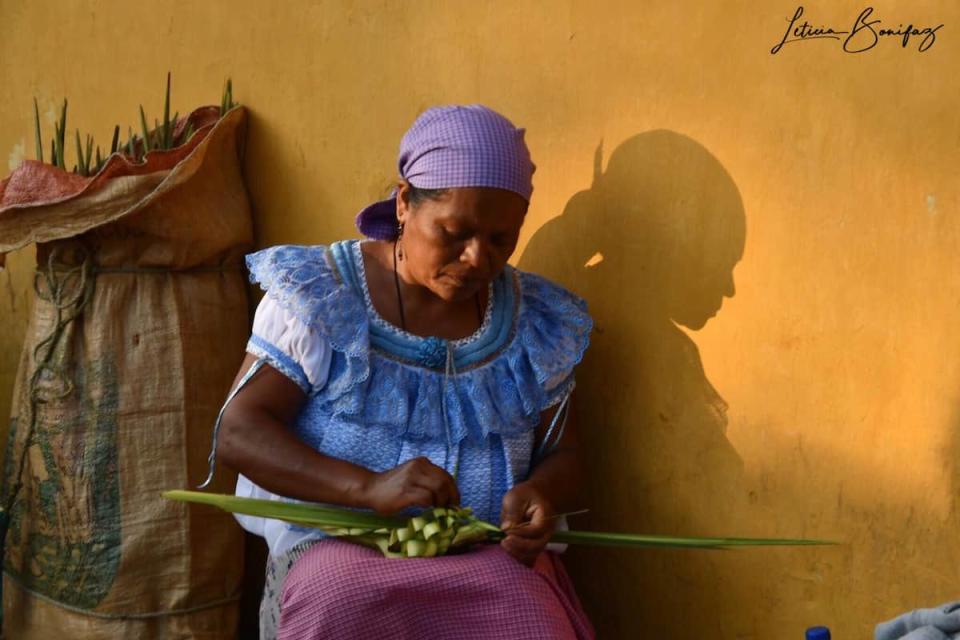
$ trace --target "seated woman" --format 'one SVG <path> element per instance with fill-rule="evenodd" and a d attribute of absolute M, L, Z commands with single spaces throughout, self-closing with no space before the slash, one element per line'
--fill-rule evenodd
<path fill-rule="evenodd" d="M 239 516 L 244 527 L 266 538 L 271 554 L 261 616 L 261 637 L 298 638 L 591 638 L 594 634 L 555 552 L 545 550 L 560 514 L 577 508 L 576 435 L 569 403 L 575 365 L 582 359 L 592 325 L 582 300 L 549 281 L 506 265 L 516 245 L 532 191 L 533 166 L 521 130 L 489 108 L 477 105 L 433 108 L 422 114 L 401 141 L 398 186 L 390 199 L 370 205 L 357 216 L 358 228 L 372 240 L 338 242 L 328 246 L 277 246 L 247 256 L 251 277 L 265 289 L 239 377 L 244 385 L 225 411 L 218 449 L 219 458 L 241 472 L 237 495 L 339 504 L 389 514 L 416 507 L 465 505 L 483 520 L 499 522 L 508 534 L 501 543 L 459 555 L 425 559 L 384 559 L 378 552 L 277 521 Z M 251 376 L 245 374 L 257 361 L 266 362 Z"/>

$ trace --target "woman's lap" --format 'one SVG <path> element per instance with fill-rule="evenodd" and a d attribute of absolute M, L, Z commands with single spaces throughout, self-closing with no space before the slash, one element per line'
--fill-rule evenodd
<path fill-rule="evenodd" d="M 517 562 L 496 545 L 486 545 L 464 554 L 425 559 L 385 559 L 379 552 L 338 540 L 325 540 L 312 546 L 292 567 L 284 582 L 279 640 L 290 640 L 380 637 L 442 640 L 446 638 L 593 638 L 593 632 L 558 558 L 550 552 L 542 554 L 533 570 Z"/>

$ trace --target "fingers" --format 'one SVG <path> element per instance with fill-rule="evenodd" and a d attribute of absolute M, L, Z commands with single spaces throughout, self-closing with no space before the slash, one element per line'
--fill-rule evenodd
<path fill-rule="evenodd" d="M 408 504 L 404 505 L 404 509 L 407 506 L 414 506 L 429 507 L 434 505 L 435 498 L 433 492 L 423 487 L 411 487 L 406 494 Z"/>
<path fill-rule="evenodd" d="M 427 489 L 434 495 L 434 501 L 433 506 L 445 506 L 459 505 L 460 499 L 459 491 L 454 480 L 443 469 L 438 469 L 438 473 L 433 473 L 423 476 L 416 481 L 416 485 Z"/>
<path fill-rule="evenodd" d="M 527 511 L 530 506 L 529 501 L 514 491 L 509 491 L 503 498 L 501 514 L 501 528 L 506 530 L 521 524 L 528 520 Z"/>
<path fill-rule="evenodd" d="M 428 478 L 418 480 L 414 486 L 415 489 L 423 491 L 429 495 L 429 504 L 422 506 L 438 506 L 445 507 L 450 504 L 450 489 L 447 483 Z"/>
<path fill-rule="evenodd" d="M 544 510 L 540 508 L 534 507 L 529 510 L 530 519 L 511 525 L 505 529 L 507 535 L 501 542 L 501 546 L 517 560 L 528 566 L 532 566 L 538 556 L 548 544 L 554 528 L 554 521 L 546 516 Z"/>
<path fill-rule="evenodd" d="M 528 539 L 520 537 L 516 535 L 508 534 L 508 536 L 501 541 L 501 547 L 517 560 L 528 566 L 532 566 L 538 556 L 543 550 L 548 542 L 547 538 Z"/>
<path fill-rule="evenodd" d="M 412 503 L 421 506 L 444 506 L 458 505 L 460 501 L 460 494 L 455 481 L 444 469 L 430 462 L 427 458 L 420 457 L 410 461 L 404 465 L 407 478 L 405 483 L 409 488 L 427 492 L 430 496 L 426 505 L 420 502 Z"/>
<path fill-rule="evenodd" d="M 548 507 L 542 502 L 510 492 L 504 498 L 501 517 L 501 529 L 509 530 L 522 537 L 537 537 L 549 534 L 553 530 L 555 522 L 550 516 Z"/>
<path fill-rule="evenodd" d="M 415 485 L 425 488 L 432 492 L 435 506 L 443 506 L 458 505 L 460 501 L 459 490 L 452 476 L 442 468 L 432 463 L 427 459 L 422 457 L 415 459 L 414 477 L 413 481 Z"/>
<path fill-rule="evenodd" d="M 509 535 L 524 539 L 532 539 L 549 538 L 554 530 L 554 522 L 545 518 L 537 511 L 533 519 L 526 521 L 512 524 L 505 530 Z"/>

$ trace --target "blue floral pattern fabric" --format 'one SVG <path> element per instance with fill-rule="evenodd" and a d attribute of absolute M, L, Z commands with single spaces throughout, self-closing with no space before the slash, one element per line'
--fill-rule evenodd
<path fill-rule="evenodd" d="M 333 350 L 327 382 L 319 388 L 302 385 L 303 379 L 294 372 L 309 398 L 292 428 L 300 438 L 319 451 L 381 472 L 420 455 L 456 475 L 463 504 L 472 506 L 480 518 L 497 520 L 503 495 L 528 475 L 536 427 L 542 411 L 562 400 L 574 385 L 573 371 L 587 348 L 592 322 L 581 299 L 546 279 L 508 266 L 491 285 L 488 305 L 481 328 L 469 338 L 450 341 L 407 333 L 380 318 L 369 299 L 359 241 L 346 241 L 327 246 L 277 246 L 246 256 L 252 280 L 268 291 L 276 302 L 316 332 Z"/>

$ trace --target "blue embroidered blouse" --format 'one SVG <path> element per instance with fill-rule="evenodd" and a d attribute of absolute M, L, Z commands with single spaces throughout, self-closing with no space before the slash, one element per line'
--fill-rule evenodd
<path fill-rule="evenodd" d="M 530 472 L 535 432 L 541 412 L 563 400 L 574 387 L 574 371 L 588 344 L 592 323 L 582 299 L 544 278 L 507 266 L 491 284 L 487 307 L 481 327 L 470 337 L 457 340 L 415 336 L 388 323 L 374 309 L 366 283 L 360 241 L 352 240 L 325 246 L 277 246 L 246 256 L 251 278 L 267 292 L 261 307 L 272 305 L 301 330 L 294 341 L 258 334 L 257 324 L 246 349 L 294 381 L 308 397 L 292 428 L 302 440 L 320 452 L 381 472 L 422 455 L 457 478 L 462 503 L 484 520 L 498 521 L 503 495 Z M 275 556 L 298 543 L 323 534 L 276 521 L 238 517 L 244 527 L 266 537 Z M 242 476 L 238 482 L 237 495 L 271 496 Z"/>

